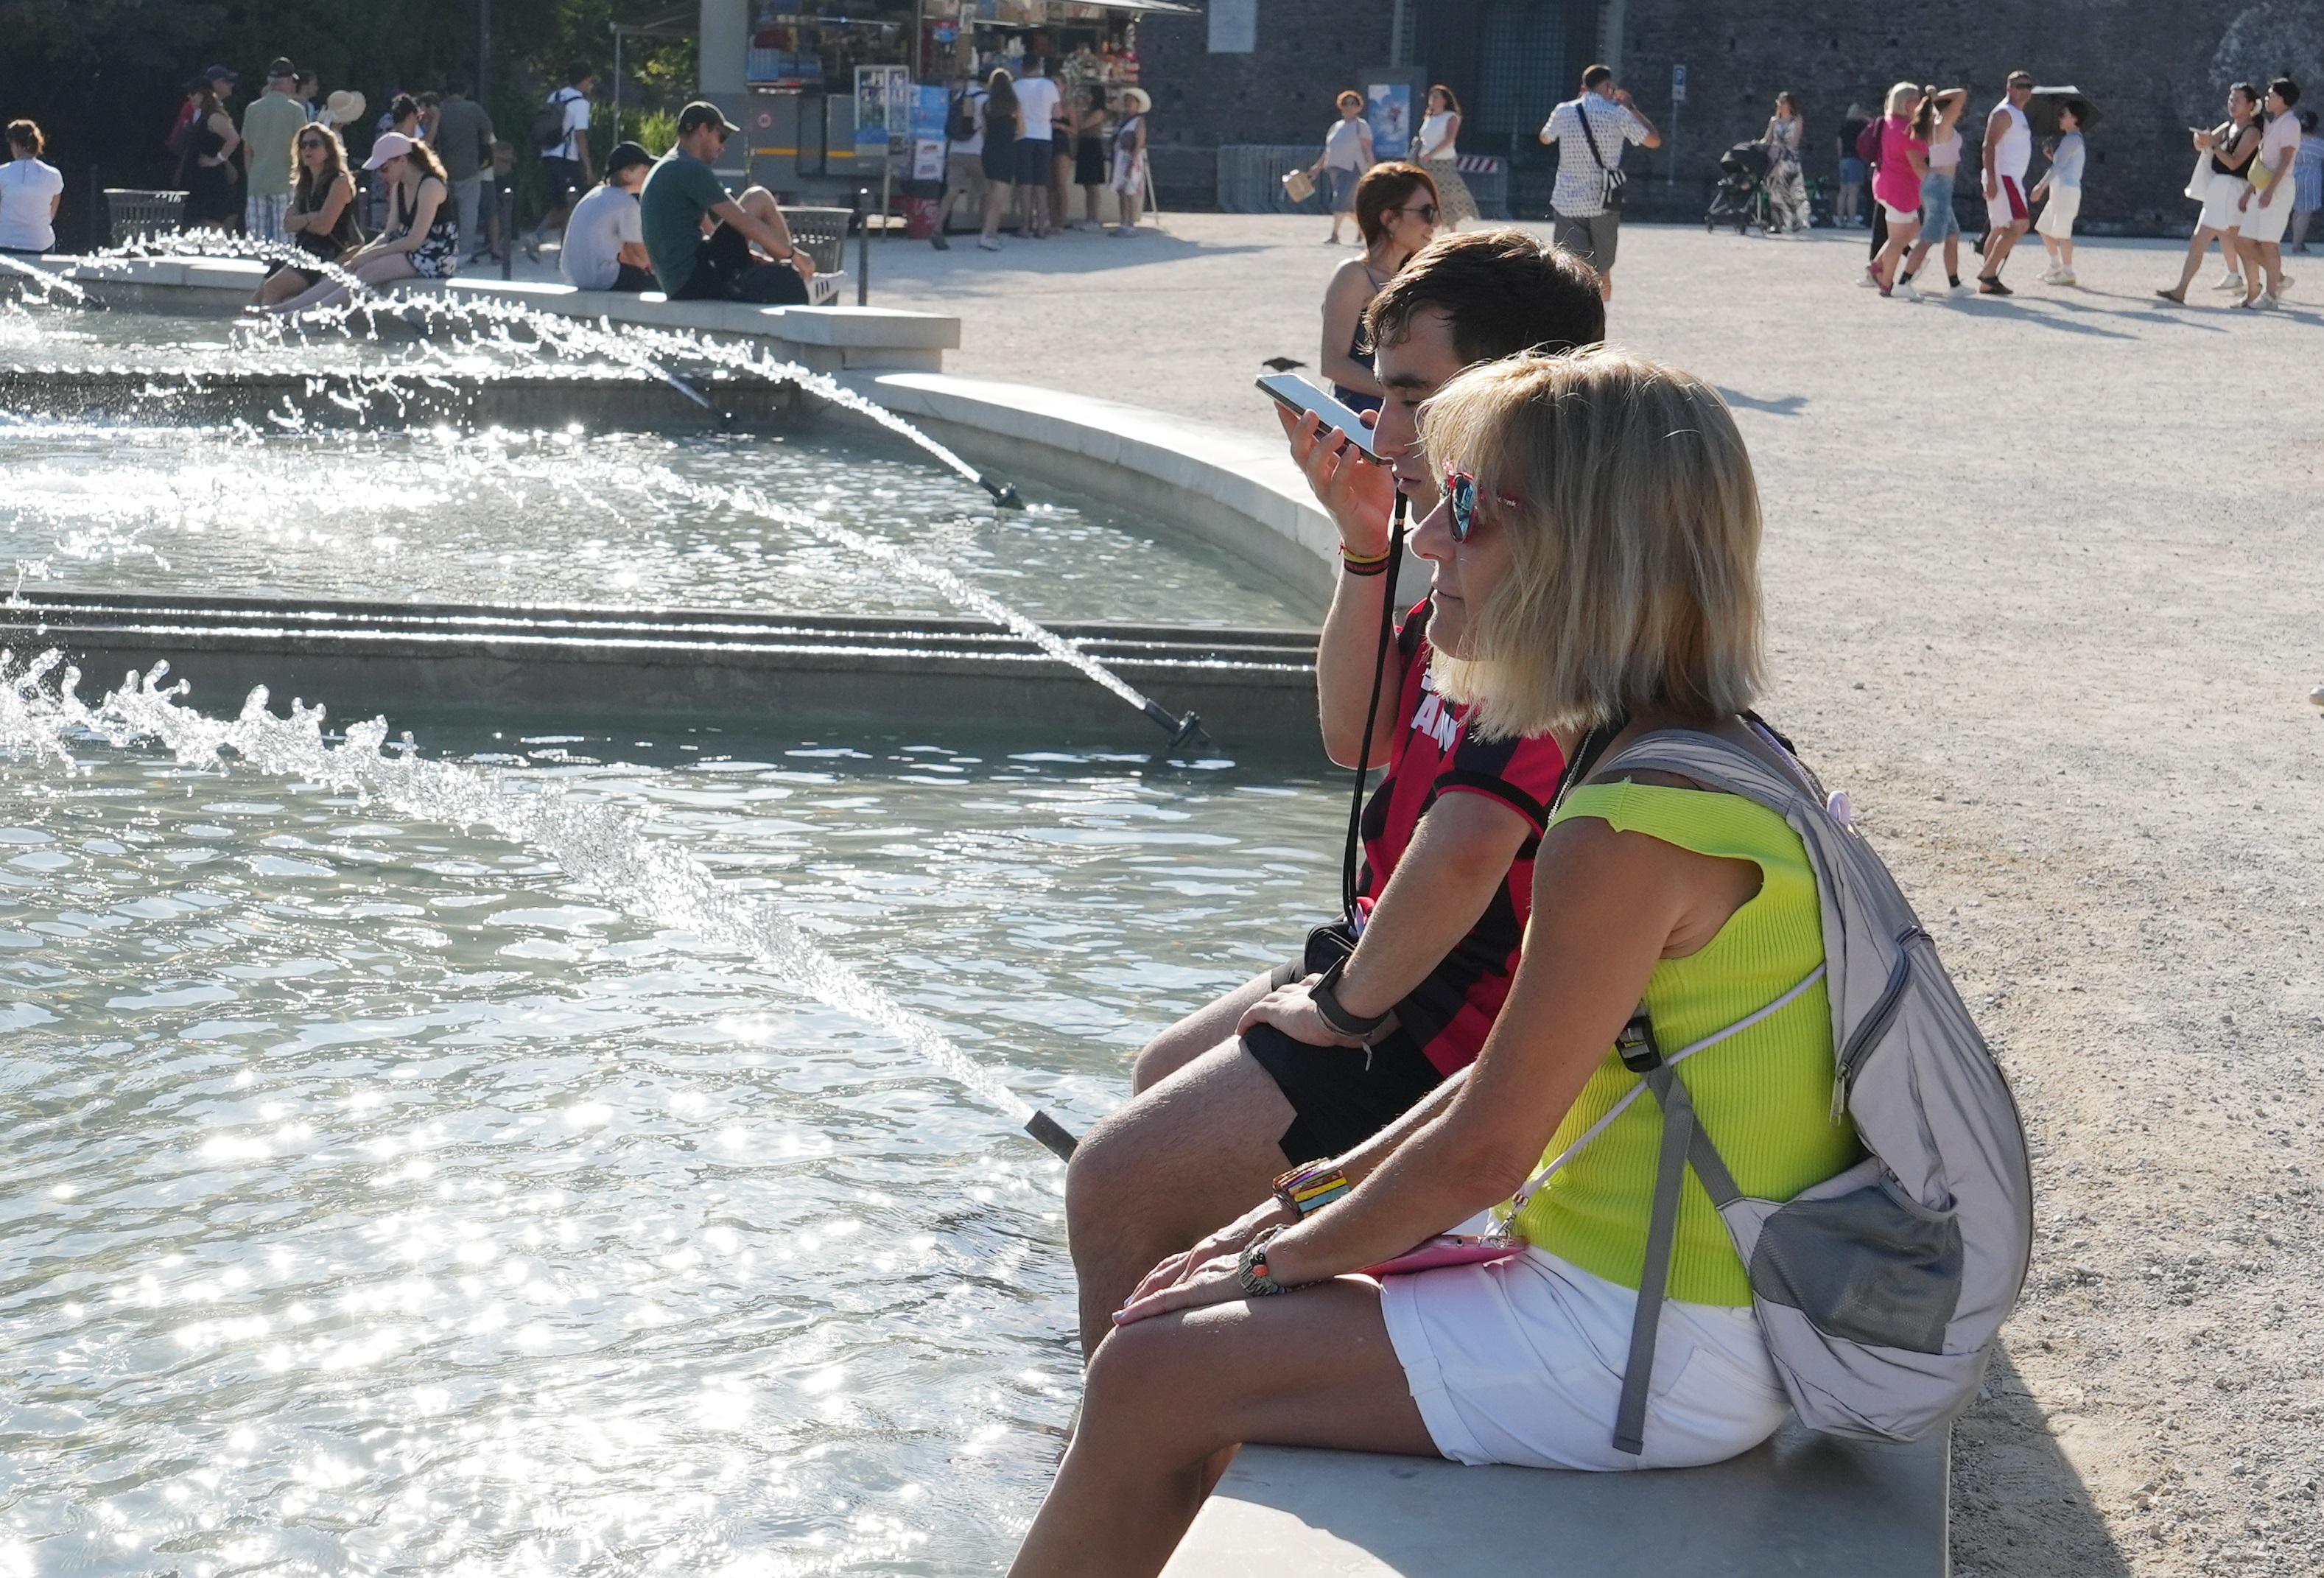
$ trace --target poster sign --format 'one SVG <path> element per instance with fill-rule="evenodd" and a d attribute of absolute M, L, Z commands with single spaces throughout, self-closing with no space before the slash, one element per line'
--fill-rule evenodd
<path fill-rule="evenodd" d="M 949 106 L 950 92 L 943 86 L 922 84 L 914 88 L 910 113 L 910 161 L 908 180 L 918 181 L 942 181 L 945 176 L 946 149 L 945 125 Z"/>
<path fill-rule="evenodd" d="M 1688 80 L 1686 67 L 1683 64 L 1674 64 L 1672 69 L 1671 101 L 1674 105 L 1683 104 L 1687 101 Z"/>
<path fill-rule="evenodd" d="M 1367 118 L 1372 137 L 1375 160 L 1385 161 L 1405 158 L 1412 135 L 1412 91 L 1408 83 L 1373 83 L 1367 86 Z"/>

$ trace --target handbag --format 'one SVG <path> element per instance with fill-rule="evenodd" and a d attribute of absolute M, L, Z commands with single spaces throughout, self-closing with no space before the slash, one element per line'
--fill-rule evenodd
<path fill-rule="evenodd" d="M 1622 208 L 1626 196 L 1627 177 L 1618 166 L 1609 167 L 1596 145 L 1593 133 L 1582 98 L 1572 101 L 1591 155 L 1600 169 L 1603 185 L 1602 203 L 1606 209 L 1618 211 Z"/>
<path fill-rule="evenodd" d="M 1315 188 L 1313 180 L 1305 170 L 1293 170 L 1281 178 L 1281 184 L 1287 198 L 1294 203 L 1305 203 L 1314 195 Z"/>
<path fill-rule="evenodd" d="M 2209 168 L 2210 153 L 2207 151 L 2197 153 L 2192 172 L 2183 190 L 2183 196 L 2191 200 L 2201 202 L 2207 199 L 2210 174 Z"/>

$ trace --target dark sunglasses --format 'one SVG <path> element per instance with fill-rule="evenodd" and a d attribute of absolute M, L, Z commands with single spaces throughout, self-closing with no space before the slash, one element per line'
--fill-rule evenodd
<path fill-rule="evenodd" d="M 327 145 L 324 142 L 318 140 L 302 140 L 299 144 L 300 151 L 323 151 Z"/>
<path fill-rule="evenodd" d="M 1437 220 L 1440 212 L 1438 205 L 1430 202 L 1416 208 L 1406 207 L 1397 211 L 1407 213 L 1416 214 L 1426 222 L 1433 224 Z"/>
<path fill-rule="evenodd" d="M 1449 509 L 1451 535 L 1455 542 L 1465 543 L 1472 535 L 1478 520 L 1479 489 L 1474 475 L 1462 471 L 1452 471 L 1444 476 L 1442 486 Z M 1508 508 L 1522 509 L 1523 500 L 1505 494 L 1495 494 L 1496 502 Z"/>

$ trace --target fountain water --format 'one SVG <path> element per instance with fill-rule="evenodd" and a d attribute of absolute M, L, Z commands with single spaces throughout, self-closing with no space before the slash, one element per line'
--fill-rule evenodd
<path fill-rule="evenodd" d="M 263 774 L 325 784 L 376 798 L 404 815 L 463 826 L 481 826 L 539 850 L 638 916 L 745 952 L 796 992 L 885 1029 L 959 1084 L 1003 1113 L 1061 1157 L 1070 1157 L 1073 1140 L 1055 1120 L 1029 1106 L 936 1028 L 872 986 L 772 909 L 734 893 L 683 848 L 652 838 L 633 815 L 574 798 L 554 786 L 535 789 L 464 765 L 420 757 L 410 737 L 388 748 L 383 720 L 353 724 L 336 747 L 324 737 L 324 708 L 293 702 L 288 718 L 271 714 L 264 687 L 254 690 L 230 723 L 181 706 L 184 682 L 164 686 L 166 665 L 129 678 L 91 707 L 78 694 L 80 673 L 51 650 L 17 667 L 13 654 L 0 650 L 0 744 L 70 763 L 68 743 L 75 733 L 95 733 L 117 748 L 147 739 L 165 746 L 184 766 L 223 767 L 227 752 Z"/>

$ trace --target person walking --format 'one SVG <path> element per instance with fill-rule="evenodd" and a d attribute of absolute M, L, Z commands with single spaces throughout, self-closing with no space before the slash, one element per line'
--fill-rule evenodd
<path fill-rule="evenodd" d="M 797 245 L 772 193 L 756 185 L 730 198 L 712 166 L 737 131 L 715 104 L 695 100 L 678 116 L 677 144 L 649 172 L 642 190 L 641 217 L 645 245 L 661 288 L 672 300 L 738 300 L 761 305 L 804 305 L 809 300 L 816 267 L 809 254 Z"/>
<path fill-rule="evenodd" d="M 1111 233 L 1116 237 L 1135 236 L 1148 186 L 1147 140 L 1151 98 L 1143 89 L 1132 87 L 1123 91 L 1124 117 L 1115 125 L 1112 141 L 1111 186 L 1120 205 L 1120 220 Z"/>
<path fill-rule="evenodd" d="M 246 234 L 269 241 L 285 240 L 284 219 L 290 204 L 296 136 L 308 122 L 307 107 L 296 96 L 298 74 L 295 65 L 287 58 L 276 58 L 267 68 L 266 90 L 244 110 L 241 134 L 247 163 L 244 220 Z"/>
<path fill-rule="evenodd" d="M 1047 61 L 1046 75 L 1057 92 L 1056 102 L 1051 113 L 1050 157 L 1048 166 L 1048 193 L 1053 231 L 1078 228 L 1071 219 L 1071 198 L 1074 175 L 1078 113 L 1065 85 L 1062 63 L 1054 57 Z"/>
<path fill-rule="evenodd" d="M 290 204 L 284 219 L 284 229 L 292 245 L 321 264 L 341 264 L 364 244 L 358 221 L 354 181 L 348 171 L 344 146 L 336 129 L 325 124 L 311 124 L 300 129 L 296 141 L 297 168 Z M 252 305 L 269 309 L 320 283 L 327 277 L 319 266 L 309 268 L 280 260 L 271 263 Z"/>
<path fill-rule="evenodd" d="M 1989 115 L 1982 150 L 1983 189 L 1987 203 L 1988 224 L 1978 287 L 1980 293 L 2006 296 L 2014 293 L 2000 279 L 2001 272 L 2015 244 L 2030 226 L 2030 211 L 2024 195 L 2024 180 L 2033 155 L 2032 130 L 2024 108 L 2034 82 L 2029 72 L 2015 70 L 2006 78 L 2005 97 Z"/>
<path fill-rule="evenodd" d="M 1448 86 L 1439 83 L 1429 88 L 1426 115 L 1415 140 L 1415 161 L 1428 173 L 1438 192 L 1443 229 L 1455 231 L 1462 220 L 1480 217 L 1474 198 L 1462 179 L 1458 165 L 1457 142 L 1463 116 L 1459 101 Z"/>
<path fill-rule="evenodd" d="M 1541 143 L 1559 146 L 1559 161 L 1552 198 L 1554 243 L 1591 264 L 1600 278 L 1602 298 L 1610 302 L 1621 214 L 1621 161 L 1625 148 L 1632 143 L 1652 149 L 1662 145 L 1659 132 L 1637 109 L 1628 93 L 1617 85 L 1611 69 L 1593 63 L 1582 74 L 1579 97 L 1556 106 L 1538 134 Z"/>
<path fill-rule="evenodd" d="M 982 141 L 982 167 L 987 184 L 979 247 L 991 252 L 1002 249 L 998 231 L 1004 210 L 1008 208 L 1015 179 L 1016 164 L 1015 143 L 1021 113 L 1010 72 L 998 66 L 991 70 L 979 110 Z"/>
<path fill-rule="evenodd" d="M 1036 70 L 1014 84 L 1017 116 L 1013 179 L 1019 205 L 1017 235 L 1026 239 L 1046 238 L 1054 228 L 1050 205 L 1050 169 L 1054 119 L 1061 103 L 1058 85 L 1042 71 Z"/>
<path fill-rule="evenodd" d="M 607 157 L 605 178 L 575 206 L 559 254 L 559 272 L 566 281 L 582 290 L 640 292 L 659 288 L 643 242 L 639 194 L 654 159 L 641 143 L 626 141 L 613 147 Z"/>
<path fill-rule="evenodd" d="M 1379 410 L 1385 393 L 1372 367 L 1373 353 L 1365 339 L 1363 323 L 1369 305 L 1409 258 L 1432 240 L 1441 215 L 1437 193 L 1426 171 L 1409 162 L 1388 162 L 1368 171 L 1359 184 L 1355 217 L 1366 248 L 1361 257 L 1346 260 L 1336 269 L 1324 294 L 1320 370 L 1332 380 L 1332 393 L 1343 404 L 1359 412 Z"/>
<path fill-rule="evenodd" d="M 1840 178 L 1834 196 L 1834 217 L 1836 227 L 1848 228 L 1862 223 L 1861 200 L 1869 172 L 1867 161 L 1858 153 L 1858 142 L 1874 117 L 1859 104 L 1849 105 L 1836 138 Z"/>
<path fill-rule="evenodd" d="M 1306 171 L 1310 179 L 1327 179 L 1332 225 L 1325 245 L 1339 245 L 1342 220 L 1353 218 L 1357 184 L 1375 161 L 1370 130 L 1363 118 L 1363 98 L 1352 90 L 1344 90 L 1336 98 L 1339 117 L 1327 131 L 1321 157 Z"/>
<path fill-rule="evenodd" d="M 547 187 L 549 208 L 523 239 L 527 258 L 538 263 L 542 242 L 552 225 L 560 226 L 569 217 L 571 206 L 591 183 L 588 140 L 595 73 L 589 65 L 576 62 L 566 69 L 567 85 L 549 95 L 536 115 L 533 133 Z"/>
<path fill-rule="evenodd" d="M 2050 257 L 2052 266 L 2041 277 L 2043 283 L 2069 287 L 2078 283 L 2073 265 L 2073 226 L 2080 208 L 2086 153 L 2076 106 L 2070 102 L 2058 107 L 2060 134 L 2051 153 L 2051 165 L 2031 196 L 2044 202 L 2035 227 Z"/>
<path fill-rule="evenodd" d="M 2314 213 L 2324 207 L 2324 133 L 2319 133 L 2317 111 L 2302 110 L 2297 113 L 2303 134 L 2296 155 L 2294 203 L 2290 235 L 2292 250 L 2304 255 L 2308 251 L 2307 235 Z"/>
<path fill-rule="evenodd" d="M 374 289 L 405 278 L 449 279 L 456 273 L 460 258 L 456 208 L 440 162 L 426 143 L 399 133 L 388 132 L 377 137 L 364 168 L 379 175 L 388 193 L 386 226 L 381 235 L 342 260 L 344 269 Z M 271 309 L 277 315 L 288 315 L 343 301 L 349 295 L 346 286 L 326 279 L 302 293 Z"/>
<path fill-rule="evenodd" d="M 1953 203 L 1963 143 L 1959 127 L 1969 97 L 1965 88 L 1951 88 L 1927 96 L 1914 116 L 1915 131 L 1927 145 L 1927 165 L 1920 197 L 1921 230 L 1899 277 L 1904 282 L 1914 281 L 1932 248 L 1941 243 L 1950 291 L 1956 296 L 1970 292 L 1960 275 L 1959 257 L 1960 228 Z"/>
<path fill-rule="evenodd" d="M 1881 295 L 1914 302 L 1922 299 L 1913 285 L 1895 278 L 1900 264 L 1919 234 L 1922 188 L 1928 171 L 1926 141 L 1915 129 L 1915 118 L 1932 91 L 1901 81 L 1888 90 L 1881 130 L 1881 156 L 1874 179 L 1874 197 L 1882 208 L 1887 227 L 1886 239 L 1870 268 Z"/>
<path fill-rule="evenodd" d="M 2238 254 L 2231 237 L 2242 215 L 2242 198 L 2249 191 L 2246 170 L 2259 149 L 2261 133 L 2255 121 L 2260 101 L 2258 88 L 2246 81 L 2232 84 L 2227 94 L 2227 119 L 2213 129 L 2190 129 L 2190 142 L 2202 156 L 2189 189 L 2190 197 L 2200 189 L 2202 207 L 2176 285 L 2155 291 L 2159 298 L 2181 305 L 2209 247 L 2217 241 L 2220 245 L 2227 270 L 2213 283 L 2214 290 L 2243 291 L 2246 284 L 2238 268 Z"/>
<path fill-rule="evenodd" d="M 54 222 L 65 185 L 60 171 L 42 160 L 46 142 L 39 125 L 27 118 L 7 124 L 5 134 L 10 157 L 0 168 L 0 253 L 39 254 L 55 251 Z"/>
<path fill-rule="evenodd" d="M 1770 211 L 1770 235 L 1794 236 L 1804 235 L 1810 226 L 1810 209 L 1802 165 L 1805 124 L 1796 98 L 1788 89 L 1776 94 L 1773 113 L 1761 140 L 1769 160 L 1766 182 Z"/>
<path fill-rule="evenodd" d="M 2293 109 L 2301 95 L 2298 84 L 2287 77 L 2271 81 L 2264 105 L 2268 118 L 2249 169 L 2247 189 L 2239 199 L 2239 212 L 2234 244 L 2242 261 L 2246 293 L 2239 306 L 2247 309 L 2275 309 L 2285 282 L 2282 272 L 2282 242 L 2294 203 L 2294 168 L 2302 137 Z"/>
<path fill-rule="evenodd" d="M 1106 134 L 1110 117 L 1105 87 L 1094 82 L 1084 88 L 1084 102 L 1077 115 L 1073 178 L 1083 192 L 1084 217 L 1075 227 L 1093 231 L 1102 228 L 1100 217 L 1100 193 L 1109 186 L 1110 173 Z"/>
<path fill-rule="evenodd" d="M 983 107 L 988 93 L 969 78 L 961 79 L 947 108 L 946 126 L 947 144 L 945 187 L 930 238 L 934 250 L 950 250 L 945 230 L 955 204 L 965 198 L 965 207 L 973 218 L 982 218 L 988 187 L 982 160 L 984 143 Z"/>
<path fill-rule="evenodd" d="M 485 109 L 469 97 L 469 83 L 464 77 L 450 78 L 436 108 L 436 125 L 428 139 L 446 171 L 452 188 L 462 236 L 470 262 L 489 254 L 492 245 L 484 215 L 484 199 L 491 171 L 492 148 L 497 134 Z"/>
<path fill-rule="evenodd" d="M 206 75 L 189 125 L 184 183 L 188 195 L 181 212 L 181 229 L 189 230 L 210 227 L 232 231 L 243 215 L 236 190 L 236 158 L 243 141 L 226 107 L 235 74 L 216 66 Z"/>

